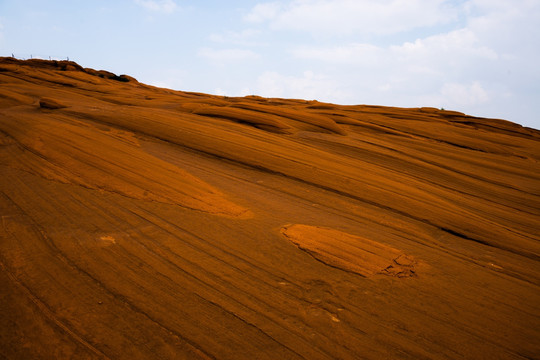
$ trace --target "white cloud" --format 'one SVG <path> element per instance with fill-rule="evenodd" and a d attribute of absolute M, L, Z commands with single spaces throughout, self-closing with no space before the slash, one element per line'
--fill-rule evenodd
<path fill-rule="evenodd" d="M 481 44 L 473 32 L 467 29 L 461 29 L 444 34 L 436 35 L 395 46 L 381 47 L 366 43 L 352 43 L 330 47 L 302 47 L 292 50 L 292 54 L 298 58 L 344 65 L 343 72 L 347 69 L 362 72 L 368 71 L 378 73 L 382 79 L 389 74 L 399 73 L 408 76 L 412 75 L 435 76 L 442 78 L 449 74 L 464 73 L 470 74 L 476 66 L 484 66 L 497 61 L 499 57 L 496 51 Z"/>
<path fill-rule="evenodd" d="M 469 84 L 451 83 L 444 84 L 440 92 L 443 98 L 442 102 L 451 104 L 454 106 L 459 107 L 483 104 L 489 101 L 489 97 L 486 91 L 478 81 L 475 81 Z"/>
<path fill-rule="evenodd" d="M 258 3 L 245 18 L 249 22 L 260 22 L 269 21 L 271 27 L 275 29 L 296 30 L 326 35 L 337 34 L 349 34 L 355 32 L 371 34 L 391 34 L 412 29 L 448 23 L 456 18 L 458 14 L 458 9 L 445 0 L 307 0 L 293 0 L 287 5 L 281 5 L 277 3 Z"/>
<path fill-rule="evenodd" d="M 177 7 L 177 4 L 172 0 L 135 0 L 136 3 L 141 6 L 149 10 L 159 12 L 171 13 L 175 11 Z"/>
<path fill-rule="evenodd" d="M 432 92 L 423 91 L 425 92 L 402 96 L 398 101 L 405 101 L 411 103 L 411 106 L 424 106 L 443 107 L 448 110 L 456 110 L 474 115 L 483 116 L 474 110 L 483 109 L 483 110 L 497 107 L 495 101 L 506 101 L 513 96 L 503 91 L 498 93 L 486 90 L 486 86 L 479 81 L 471 81 L 462 83 L 452 82 L 444 83 L 437 88 L 434 88 Z"/>
<path fill-rule="evenodd" d="M 332 102 L 335 98 L 338 103 L 368 103 L 399 106 L 440 106 L 472 113 L 481 105 L 487 104 L 498 96 L 490 96 L 487 86 L 492 86 L 496 80 L 493 73 L 501 59 L 495 50 L 484 46 L 476 34 L 469 29 L 460 29 L 448 33 L 431 36 L 394 46 L 378 46 L 366 43 L 350 43 L 339 46 L 326 47 L 306 46 L 291 51 L 294 57 L 309 61 L 317 69 L 317 65 L 328 69 L 326 81 L 335 84 L 331 91 L 321 91 L 325 86 L 320 86 L 318 91 L 311 93 L 320 96 L 315 98 Z M 280 88 L 275 86 L 274 93 Z"/>
<path fill-rule="evenodd" d="M 324 99 L 327 101 L 335 101 L 347 98 L 347 94 L 343 91 L 339 90 L 339 86 L 337 82 L 325 76 L 308 70 L 303 72 L 302 76 L 297 76 L 283 75 L 277 72 L 271 71 L 264 72 L 258 77 L 257 82 L 256 94 L 268 97 L 283 97 L 309 99 Z"/>
<path fill-rule="evenodd" d="M 255 23 L 259 23 L 275 18 L 278 14 L 280 10 L 281 6 L 278 2 L 272 2 L 270 3 L 262 3 L 255 5 L 251 11 L 244 17 L 244 20 L 250 22 Z"/>
<path fill-rule="evenodd" d="M 504 13 L 521 12 L 527 12 L 534 8 L 538 9 L 538 5 L 539 5 L 537 0 L 515 0 L 511 2 L 504 0 L 469 0 L 467 3 L 469 9 L 472 9 L 483 14 L 490 14 L 498 12 Z"/>
<path fill-rule="evenodd" d="M 418 39 L 413 42 L 407 42 L 399 46 L 394 46 L 390 47 L 390 52 L 400 60 L 406 60 L 417 64 L 430 63 L 437 61 L 450 66 L 467 66 L 472 61 L 496 61 L 499 57 L 496 51 L 482 44 L 474 32 L 469 29 L 465 28 L 446 33 L 432 36 L 422 39 Z"/>
<path fill-rule="evenodd" d="M 259 29 L 271 46 L 271 53 L 265 55 L 260 62 L 275 71 L 261 73 L 255 86 L 245 82 L 263 96 L 313 98 L 341 103 L 366 103 L 402 106 L 441 106 L 479 116 L 508 118 L 513 121 L 535 123 L 534 127 L 540 128 L 540 123 L 532 110 L 540 97 L 540 47 L 540 0 L 368 0 L 283 0 L 256 4 L 244 18 L 251 28 Z M 300 72 L 307 64 L 313 72 L 311 77 Z M 510 114 L 524 114 L 528 110 L 528 120 Z"/>
<path fill-rule="evenodd" d="M 480 14 L 469 19 L 468 28 L 475 32 L 482 42 L 490 46 L 497 48 L 502 55 L 509 56 L 521 55 L 522 59 L 531 58 L 531 55 L 538 55 L 540 39 L 540 28 L 538 24 L 540 21 L 540 1 L 534 1 L 522 0 L 518 2 L 512 2 L 494 1 L 493 4 L 484 0 L 471 0 Z"/>
<path fill-rule="evenodd" d="M 232 61 L 237 61 L 254 60 L 260 57 L 258 54 L 253 51 L 245 49 L 238 49 L 234 48 L 228 49 L 222 49 L 202 48 L 198 50 L 197 55 L 213 62 L 221 64 Z"/>
<path fill-rule="evenodd" d="M 220 33 L 214 33 L 209 36 L 209 40 L 218 43 L 224 43 L 238 45 L 247 46 L 260 45 L 255 39 L 261 33 L 259 30 L 251 29 L 245 29 L 239 32 L 233 31 L 227 31 Z"/>
<path fill-rule="evenodd" d="M 353 43 L 350 44 L 328 48 L 322 47 L 301 47 L 292 51 L 293 55 L 298 58 L 317 60 L 333 63 L 358 64 L 373 64 L 378 62 L 385 50 L 376 46 L 369 44 Z"/>
<path fill-rule="evenodd" d="M 418 39 L 413 42 L 406 42 L 400 45 L 385 47 L 381 47 L 366 43 L 352 43 L 330 47 L 302 47 L 292 50 L 292 54 L 298 58 L 316 60 L 331 63 L 339 63 L 360 66 L 370 65 L 381 69 L 385 66 L 392 65 L 400 65 L 416 73 L 423 73 L 432 74 L 436 72 L 429 67 L 438 68 L 446 71 L 451 68 L 466 67 L 474 62 L 496 61 L 499 57 L 496 51 L 481 44 L 475 34 L 468 29 L 460 29 L 449 33 L 431 36 L 424 39 Z"/>

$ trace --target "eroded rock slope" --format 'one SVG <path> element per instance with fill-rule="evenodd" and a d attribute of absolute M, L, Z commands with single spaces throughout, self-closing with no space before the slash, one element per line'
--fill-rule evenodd
<path fill-rule="evenodd" d="M 421 359 L 478 358 L 533 359 L 540 355 L 540 132 L 503 120 L 478 118 L 432 108 L 409 109 L 362 105 L 346 106 L 292 99 L 231 98 L 168 90 L 145 85 L 128 76 L 87 69 L 71 62 L 22 61 L 0 58 L 0 290 L 0 356 L 9 359 L 196 359 Z"/>

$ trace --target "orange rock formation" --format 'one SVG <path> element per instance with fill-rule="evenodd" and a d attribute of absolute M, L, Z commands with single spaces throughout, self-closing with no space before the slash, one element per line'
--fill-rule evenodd
<path fill-rule="evenodd" d="M 141 84 L 131 77 L 83 68 L 76 63 L 0 58 L 0 198 L 0 357 L 11 359 L 475 359 L 534 359 L 540 355 L 540 132 L 503 120 L 487 119 L 431 108 L 406 109 L 376 106 L 342 106 L 312 101 L 255 97 L 229 98 L 163 89 Z"/>

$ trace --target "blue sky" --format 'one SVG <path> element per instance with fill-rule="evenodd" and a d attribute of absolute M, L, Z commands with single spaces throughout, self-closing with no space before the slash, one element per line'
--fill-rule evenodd
<path fill-rule="evenodd" d="M 430 106 L 461 111 L 471 115 L 506 119 L 540 130 L 540 0 L 332 0 L 232 1 L 173 0 L 61 1 L 0 0 L 0 56 L 70 58 L 83 66 L 130 75 L 145 83 L 181 90 L 235 96 L 254 94 L 263 96 L 314 99 L 342 104 L 366 104 L 411 107 Z"/>

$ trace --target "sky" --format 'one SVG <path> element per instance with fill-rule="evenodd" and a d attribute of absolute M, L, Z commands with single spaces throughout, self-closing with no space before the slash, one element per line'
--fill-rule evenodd
<path fill-rule="evenodd" d="M 412 107 L 426 106 L 459 111 L 475 116 L 505 119 L 540 130 L 540 0 L 283 0 L 279 1 L 209 0 L 64 0 L 0 0 L 0 56 L 68 58 L 86 67 L 130 75 L 147 84 L 179 90 L 231 96 L 258 95 L 268 97 L 295 98 L 345 104 L 361 104 Z"/>

